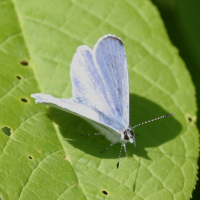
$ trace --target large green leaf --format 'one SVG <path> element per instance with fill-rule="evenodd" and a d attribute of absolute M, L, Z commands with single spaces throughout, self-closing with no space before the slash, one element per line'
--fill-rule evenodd
<path fill-rule="evenodd" d="M 199 79 L 200 75 L 200 61 L 199 57 L 200 53 L 200 25 L 199 20 L 200 22 L 200 17 L 199 13 L 200 7 L 199 0 L 188 1 L 186 0 L 170 0 L 166 1 L 160 0 L 152 0 L 158 7 L 167 29 L 167 31 L 174 45 L 178 47 L 181 56 L 184 60 L 190 73 L 195 86 L 196 90 L 197 105 L 200 105 L 200 83 Z M 198 181 L 193 192 L 192 197 L 193 200 L 200 200 L 200 168 L 198 170 Z M 200 111 L 197 114 L 197 126 L 200 130 Z M 197 165 L 200 166 L 200 157 Z"/>
<path fill-rule="evenodd" d="M 127 1 L 104 0 L 100 1 L 86 0 L 66 1 L 62 0 L 52 1 L 43 0 L 27 1 L 23 0 L 9 1 L 0 0 L 0 7 L 0 77 L 0 129 L 0 144 L 1 148 L 0 163 L 0 195 L 2 199 L 124 199 L 189 199 L 196 181 L 198 150 L 198 132 L 195 124 L 196 116 L 195 92 L 188 72 L 177 51 L 171 44 L 156 9 L 147 0 Z M 137 140 L 137 150 L 130 143 L 127 147 L 129 158 L 122 154 L 119 170 L 115 169 L 120 147 L 119 143 L 104 153 L 99 152 L 110 144 L 103 136 L 82 137 L 81 134 L 91 134 L 98 131 L 90 123 L 68 113 L 54 109 L 35 104 L 30 94 L 38 92 L 47 93 L 59 97 L 69 98 L 71 94 L 71 86 L 69 72 L 71 59 L 78 46 L 85 44 L 93 47 L 98 38 L 108 33 L 117 35 L 123 39 L 125 45 L 129 67 L 130 87 L 130 120 L 132 125 L 169 113 L 174 112 L 174 117 L 167 118 L 139 127 L 135 130 L 138 135 Z"/>

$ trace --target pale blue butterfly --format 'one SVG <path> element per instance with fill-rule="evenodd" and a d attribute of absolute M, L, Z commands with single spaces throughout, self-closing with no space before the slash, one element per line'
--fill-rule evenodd
<path fill-rule="evenodd" d="M 118 37 L 109 34 L 100 38 L 92 50 L 92 49 L 85 45 L 78 47 L 77 51 L 74 56 L 72 61 L 70 74 L 72 83 L 72 90 L 73 94 L 71 99 L 57 98 L 47 94 L 38 93 L 36 94 L 32 94 L 31 97 L 35 98 L 36 103 L 40 103 L 49 106 L 55 107 L 82 117 L 89 119 L 106 128 L 104 132 L 102 132 L 112 143 L 107 149 L 115 143 L 121 142 L 126 152 L 126 142 L 134 143 L 136 145 L 134 130 L 134 128 L 143 124 L 157 120 L 167 116 L 171 116 L 173 113 L 162 116 L 137 125 L 133 127 L 129 127 L 129 84 L 127 63 L 125 49 L 122 40 Z M 121 149 L 117 164 L 117 169 L 119 166 L 119 161 L 121 154 L 122 147 Z"/>

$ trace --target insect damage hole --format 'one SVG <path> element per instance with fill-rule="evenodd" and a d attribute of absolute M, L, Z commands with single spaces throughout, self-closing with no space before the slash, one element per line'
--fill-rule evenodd
<path fill-rule="evenodd" d="M 20 75 L 16 75 L 16 77 L 18 80 L 22 80 L 22 77 Z"/>
<path fill-rule="evenodd" d="M 27 61 L 23 60 L 19 62 L 20 64 L 24 66 L 28 66 L 29 63 Z"/>
<path fill-rule="evenodd" d="M 105 195 L 108 195 L 108 192 L 104 190 L 101 192 Z"/>
<path fill-rule="evenodd" d="M 189 114 L 186 114 L 186 119 L 190 124 L 191 122 L 191 124 L 196 122 L 196 117 L 193 116 Z"/>
<path fill-rule="evenodd" d="M 188 117 L 188 121 L 191 122 L 193 121 L 191 117 Z"/>
<path fill-rule="evenodd" d="M 21 101 L 25 103 L 27 103 L 29 101 L 25 98 L 21 98 Z"/>
<path fill-rule="evenodd" d="M 10 136 L 11 134 L 11 129 L 8 127 L 2 127 L 1 129 L 5 135 Z"/>
<path fill-rule="evenodd" d="M 32 156 L 28 156 L 28 157 L 31 161 L 33 158 Z"/>

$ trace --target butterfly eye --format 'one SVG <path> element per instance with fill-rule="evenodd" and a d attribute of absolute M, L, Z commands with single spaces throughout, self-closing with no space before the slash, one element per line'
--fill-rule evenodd
<path fill-rule="evenodd" d="M 133 131 L 132 131 L 128 129 L 125 131 L 124 132 L 124 139 L 126 140 L 130 140 L 128 139 L 133 138 Z"/>
<path fill-rule="evenodd" d="M 129 138 L 126 132 L 124 134 L 124 138 L 125 140 L 129 140 Z"/>

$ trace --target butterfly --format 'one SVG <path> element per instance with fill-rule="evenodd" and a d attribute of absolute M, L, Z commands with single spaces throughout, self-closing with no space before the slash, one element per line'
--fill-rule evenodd
<path fill-rule="evenodd" d="M 72 98 L 68 99 L 54 97 L 48 94 L 37 93 L 30 96 L 36 98 L 35 102 L 60 109 L 74 114 L 87 119 L 91 120 L 101 126 L 105 127 L 107 131 L 103 132 L 107 139 L 111 141 L 111 145 L 121 142 L 121 146 L 120 153 L 117 164 L 117 168 L 119 167 L 119 163 L 122 147 L 124 147 L 127 156 L 126 146 L 126 142 L 134 143 L 136 145 L 134 130 L 135 127 L 169 116 L 173 115 L 173 113 L 169 114 L 144 122 L 133 127 L 129 127 L 129 82 L 127 62 L 124 44 L 120 38 L 114 35 L 109 34 L 100 38 L 95 45 L 93 49 L 85 45 L 79 46 L 73 57 L 70 68 L 70 74 L 72 85 Z"/>

